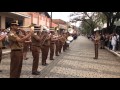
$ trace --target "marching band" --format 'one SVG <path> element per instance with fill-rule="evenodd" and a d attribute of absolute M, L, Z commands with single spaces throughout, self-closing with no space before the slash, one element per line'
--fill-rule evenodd
<path fill-rule="evenodd" d="M 29 46 L 31 46 L 31 50 L 33 58 L 32 73 L 34 75 L 38 75 L 41 73 L 38 71 L 39 61 L 39 54 L 42 54 L 42 61 L 41 61 L 43 66 L 44 66 L 48 65 L 46 61 L 48 56 L 49 51 L 50 49 L 50 60 L 54 60 L 54 55 L 59 56 L 63 48 L 64 53 L 69 47 L 70 42 L 73 40 L 72 33 L 74 31 L 64 32 L 57 32 L 56 30 L 52 30 L 48 31 L 44 29 L 41 32 L 41 28 L 39 26 L 33 25 L 27 26 L 23 26 L 19 27 L 18 24 L 19 23 L 15 21 L 11 23 L 10 32 L 8 36 L 10 43 L 11 52 L 10 59 L 11 57 L 10 68 L 10 78 L 20 78 L 21 71 L 22 69 L 22 65 L 23 59 L 25 60 L 30 59 L 26 57 L 27 52 L 29 48 Z M 4 39 L 4 36 L 3 37 Z"/>

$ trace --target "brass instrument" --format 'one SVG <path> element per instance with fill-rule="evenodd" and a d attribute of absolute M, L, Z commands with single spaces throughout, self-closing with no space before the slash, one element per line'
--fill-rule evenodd
<path fill-rule="evenodd" d="M 71 28 L 69 28 L 68 31 L 70 34 L 73 34 L 74 30 Z"/>
<path fill-rule="evenodd" d="M 19 29 L 24 29 L 26 31 L 30 31 L 30 29 L 34 29 L 34 31 L 41 31 L 41 30 L 40 26 L 36 26 L 33 24 L 32 24 L 28 26 L 19 26 L 18 30 Z"/>
<path fill-rule="evenodd" d="M 68 41 L 72 41 L 73 39 L 73 37 L 72 36 L 68 36 L 67 39 Z"/>

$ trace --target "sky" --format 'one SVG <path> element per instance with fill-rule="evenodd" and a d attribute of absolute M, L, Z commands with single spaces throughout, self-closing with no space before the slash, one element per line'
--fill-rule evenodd
<path fill-rule="evenodd" d="M 74 12 L 52 12 L 52 19 L 61 19 L 68 22 L 70 19 L 69 15 Z M 79 23 L 76 23 L 76 26 L 79 26 Z M 50 16 L 51 14 L 51 12 L 47 12 L 49 13 Z M 75 23 L 71 24 L 74 25 L 75 25 Z"/>

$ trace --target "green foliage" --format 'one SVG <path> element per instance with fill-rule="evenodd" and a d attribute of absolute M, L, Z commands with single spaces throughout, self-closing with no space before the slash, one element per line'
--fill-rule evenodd
<path fill-rule="evenodd" d="M 94 31 L 94 29 L 98 27 L 100 29 L 103 27 L 104 23 L 108 22 L 107 21 L 106 16 L 101 12 L 74 12 L 74 13 L 69 16 L 71 17 L 76 16 L 78 17 L 73 18 L 72 21 L 74 22 L 78 21 L 82 21 L 82 25 L 80 26 L 84 29 L 82 30 L 85 30 L 86 33 L 90 33 Z"/>
<path fill-rule="evenodd" d="M 114 30 L 114 22 L 119 20 L 120 18 L 120 12 L 101 12 L 106 16 L 107 22 L 107 31 L 108 33 L 112 33 Z"/>

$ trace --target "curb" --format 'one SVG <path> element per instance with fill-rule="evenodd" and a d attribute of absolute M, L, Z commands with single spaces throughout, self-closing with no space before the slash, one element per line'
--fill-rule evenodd
<path fill-rule="evenodd" d="M 110 52 L 116 56 L 120 58 L 120 54 L 117 53 L 111 50 L 109 50 L 106 46 L 105 48 L 106 50 Z"/>
<path fill-rule="evenodd" d="M 11 51 L 4 51 L 3 50 L 2 55 L 10 54 Z"/>
<path fill-rule="evenodd" d="M 117 53 L 111 50 L 108 49 L 110 48 L 105 47 L 105 49 L 114 55 L 120 58 L 120 54 Z"/>

